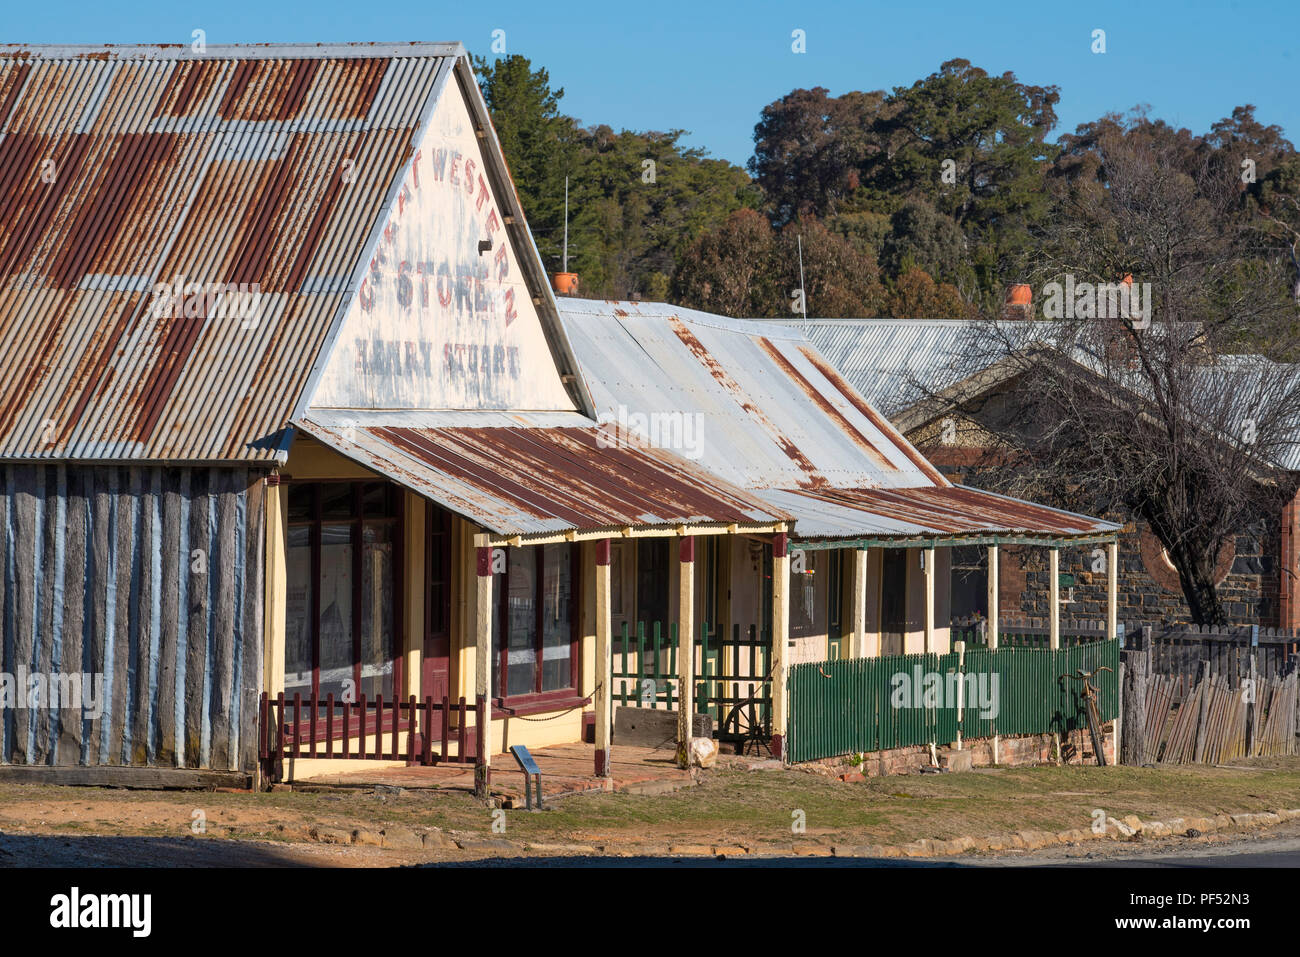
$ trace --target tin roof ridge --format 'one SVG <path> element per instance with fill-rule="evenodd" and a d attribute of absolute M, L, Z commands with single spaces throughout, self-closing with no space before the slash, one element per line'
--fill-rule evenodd
<path fill-rule="evenodd" d="M 300 58 L 363 57 L 380 58 L 425 56 L 430 57 L 462 56 L 468 51 L 460 41 L 340 41 L 315 43 L 305 42 L 226 44 L 206 44 L 202 52 L 195 51 L 190 43 L 74 44 L 0 43 L 0 58 L 7 57 L 57 59 L 119 54 L 124 58 L 165 59 L 289 59 Z"/>

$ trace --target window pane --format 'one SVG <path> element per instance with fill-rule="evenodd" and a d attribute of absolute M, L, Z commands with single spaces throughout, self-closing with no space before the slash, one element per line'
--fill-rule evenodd
<path fill-rule="evenodd" d="M 321 483 L 322 509 L 322 517 L 326 519 L 347 519 L 353 517 L 352 484 L 344 482 Z"/>
<path fill-rule="evenodd" d="M 362 515 L 367 518 L 390 518 L 396 516 L 396 487 L 388 483 L 367 483 L 362 488 Z"/>
<path fill-rule="evenodd" d="M 571 546 L 564 544 L 544 545 L 543 618 L 543 672 L 542 691 L 549 691 L 572 687 L 572 601 Z"/>
<path fill-rule="evenodd" d="M 393 626 L 393 550 L 391 526 L 367 524 L 363 526 L 361 613 L 362 633 L 362 690 L 369 699 L 381 693 L 390 701 L 394 693 L 393 676 L 394 643 Z"/>
<path fill-rule="evenodd" d="M 289 522 L 309 521 L 314 518 L 314 498 L 316 486 L 308 484 L 290 484 L 288 490 L 288 518 Z"/>
<path fill-rule="evenodd" d="M 285 697 L 291 700 L 295 692 L 308 696 L 311 692 L 312 670 L 312 636 L 311 632 L 312 600 L 311 527 L 289 527 L 288 532 L 286 561 L 287 575 L 285 661 Z"/>
<path fill-rule="evenodd" d="M 509 549 L 509 589 L 507 595 L 506 630 L 507 644 L 507 672 L 500 684 L 507 696 L 533 693 L 536 689 L 536 547 Z"/>
<path fill-rule="evenodd" d="M 351 533 L 351 525 L 325 525 L 321 527 L 320 618 L 320 695 L 332 693 L 341 700 L 345 689 L 343 681 L 353 681 L 352 608 L 353 579 Z"/>

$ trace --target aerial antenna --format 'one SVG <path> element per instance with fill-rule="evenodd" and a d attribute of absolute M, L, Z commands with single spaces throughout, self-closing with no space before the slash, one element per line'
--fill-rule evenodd
<path fill-rule="evenodd" d="M 564 226 L 563 241 L 562 266 L 562 272 L 568 273 L 567 260 L 567 249 L 568 235 L 569 179 L 566 174 L 565 183 Z"/>
<path fill-rule="evenodd" d="M 803 330 L 806 334 L 807 328 L 806 290 L 805 289 L 803 264 L 802 261 L 802 238 L 800 234 L 797 238 L 800 279 L 800 303 L 802 314 Z"/>

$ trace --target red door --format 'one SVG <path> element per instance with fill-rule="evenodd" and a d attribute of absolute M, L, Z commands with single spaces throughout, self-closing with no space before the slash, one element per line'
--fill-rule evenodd
<path fill-rule="evenodd" d="M 426 591 L 423 654 L 422 693 L 439 701 L 450 694 L 449 684 L 450 628 L 451 514 L 430 502 L 427 508 L 428 518 L 426 528 Z"/>

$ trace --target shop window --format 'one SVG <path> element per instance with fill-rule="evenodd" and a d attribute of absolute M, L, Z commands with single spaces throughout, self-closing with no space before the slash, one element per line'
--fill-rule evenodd
<path fill-rule="evenodd" d="M 290 483 L 288 508 L 287 575 L 286 695 L 323 696 L 333 693 L 337 702 L 363 694 L 370 700 L 381 694 L 390 701 L 398 687 L 402 617 L 396 613 L 401 583 L 400 556 L 401 496 L 393 486 L 380 482 Z"/>
<path fill-rule="evenodd" d="M 577 549 L 566 543 L 508 549 L 506 574 L 494 577 L 494 599 L 498 612 L 495 640 L 498 672 L 494 683 L 498 704 L 511 707 L 576 695 L 578 643 L 577 626 Z"/>

